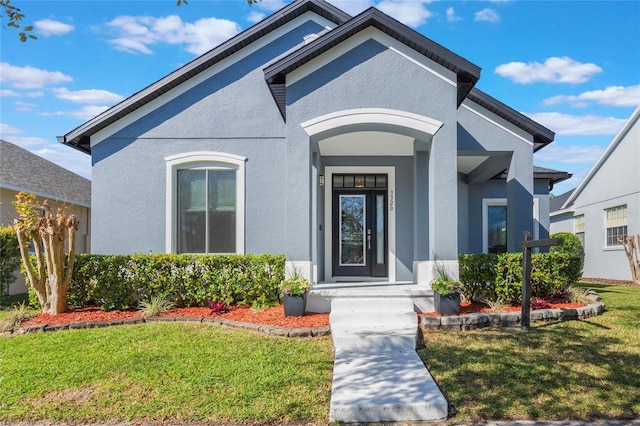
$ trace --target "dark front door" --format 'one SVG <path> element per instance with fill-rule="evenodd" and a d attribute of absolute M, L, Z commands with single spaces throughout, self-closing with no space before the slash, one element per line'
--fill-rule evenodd
<path fill-rule="evenodd" d="M 333 276 L 387 277 L 388 273 L 387 268 L 387 200 L 386 179 L 385 175 L 378 179 L 378 187 L 375 186 L 375 175 L 363 175 L 359 176 L 343 175 L 337 176 L 343 178 L 342 185 L 336 186 L 336 176 L 334 175 L 332 228 L 333 232 Z M 371 186 L 363 188 L 365 181 L 369 181 Z M 353 187 L 349 184 L 353 181 Z M 363 185 L 359 184 L 362 179 Z"/>

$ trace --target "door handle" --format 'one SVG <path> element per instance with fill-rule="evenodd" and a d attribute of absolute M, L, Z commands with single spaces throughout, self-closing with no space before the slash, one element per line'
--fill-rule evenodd
<path fill-rule="evenodd" d="M 367 229 L 367 238 L 368 250 L 371 250 L 371 229 Z"/>

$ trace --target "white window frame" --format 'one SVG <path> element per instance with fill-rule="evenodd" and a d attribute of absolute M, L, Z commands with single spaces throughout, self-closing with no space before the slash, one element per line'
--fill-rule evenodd
<path fill-rule="evenodd" d="M 245 254 L 245 165 L 247 158 L 229 153 L 202 151 L 194 151 L 165 157 L 166 165 L 166 218 L 165 247 L 166 253 L 176 253 L 177 249 L 177 180 L 178 170 L 200 168 L 205 169 L 236 170 L 236 249 L 235 254 Z"/>
<path fill-rule="evenodd" d="M 584 249 L 585 244 L 586 228 L 586 218 L 584 212 L 583 214 L 573 215 L 573 231 L 574 235 L 578 236 Z M 579 229 L 579 224 L 581 225 L 581 229 Z M 582 236 L 582 238 L 579 237 Z"/>
<path fill-rule="evenodd" d="M 604 250 L 613 250 L 622 249 L 623 245 L 618 243 L 611 245 L 608 244 L 608 230 L 609 228 L 607 222 L 607 212 L 611 210 L 620 208 L 624 207 L 626 215 L 626 225 L 619 225 L 615 227 L 623 226 L 627 226 L 627 236 L 628 234 L 628 207 L 626 203 L 618 205 L 606 208 L 603 210 L 604 246 Z"/>
<path fill-rule="evenodd" d="M 488 208 L 492 206 L 507 206 L 507 198 L 488 198 L 482 200 L 482 225 L 483 253 L 488 253 Z"/>

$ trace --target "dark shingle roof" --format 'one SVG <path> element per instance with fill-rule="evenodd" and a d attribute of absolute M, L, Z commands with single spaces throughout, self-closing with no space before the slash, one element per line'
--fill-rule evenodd
<path fill-rule="evenodd" d="M 535 137 L 534 138 L 534 152 L 537 151 L 553 141 L 555 136 L 554 132 L 550 130 L 508 106 L 476 88 L 473 88 L 467 96 L 467 98 L 513 124 Z"/>
<path fill-rule="evenodd" d="M 24 190 L 45 198 L 90 207 L 91 201 L 91 181 L 9 142 L 0 139 L 0 187 L 17 191 Z"/>
<path fill-rule="evenodd" d="M 561 210 L 564 204 L 569 198 L 573 193 L 575 190 L 575 188 L 571 190 L 560 195 L 554 197 L 550 199 L 549 208 L 549 212 L 552 213 Z"/>

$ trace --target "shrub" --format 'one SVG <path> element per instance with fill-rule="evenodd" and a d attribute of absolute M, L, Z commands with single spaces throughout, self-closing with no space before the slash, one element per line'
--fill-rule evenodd
<path fill-rule="evenodd" d="M 461 292 L 466 300 L 473 301 L 471 300 L 495 299 L 496 297 L 494 285 L 496 276 L 496 272 L 495 268 L 497 260 L 497 254 L 460 254 L 458 257 L 459 261 L 460 279 L 462 286 Z"/>
<path fill-rule="evenodd" d="M 12 328 L 17 327 L 24 321 L 31 317 L 28 304 L 24 303 L 13 306 L 13 310 L 0 322 L 0 331 L 4 331 Z"/>
<path fill-rule="evenodd" d="M 17 236 L 14 230 L 10 226 L 6 227 L 0 227 L 0 296 L 4 295 L 6 285 L 11 283 L 16 279 L 15 275 L 20 265 L 20 254 Z"/>
<path fill-rule="evenodd" d="M 149 301 L 143 301 L 139 302 L 139 306 L 138 311 L 142 313 L 146 317 L 150 317 L 155 316 L 161 313 L 169 310 L 174 307 L 174 303 L 169 300 L 165 297 L 159 296 L 152 296 Z"/>
<path fill-rule="evenodd" d="M 564 253 L 568 255 L 569 259 L 567 264 L 562 271 L 563 276 L 565 280 L 564 285 L 565 289 L 577 283 L 581 277 L 584 264 L 584 251 L 579 238 L 575 235 L 571 233 L 562 232 L 553 234 L 549 237 L 554 238 L 563 238 L 564 242 L 561 246 L 552 246 L 549 251 L 551 254 Z"/>
<path fill-rule="evenodd" d="M 71 284 L 68 297 L 69 303 L 74 306 L 99 305 L 105 310 L 126 309 L 136 306 L 139 300 L 149 300 L 153 297 L 169 295 L 178 307 L 189 306 L 206 306 L 207 302 L 213 300 L 235 305 L 272 306 L 279 303 L 281 293 L 280 284 L 284 276 L 285 257 L 280 255 L 191 255 L 152 254 L 144 255 L 77 255 Z"/>

